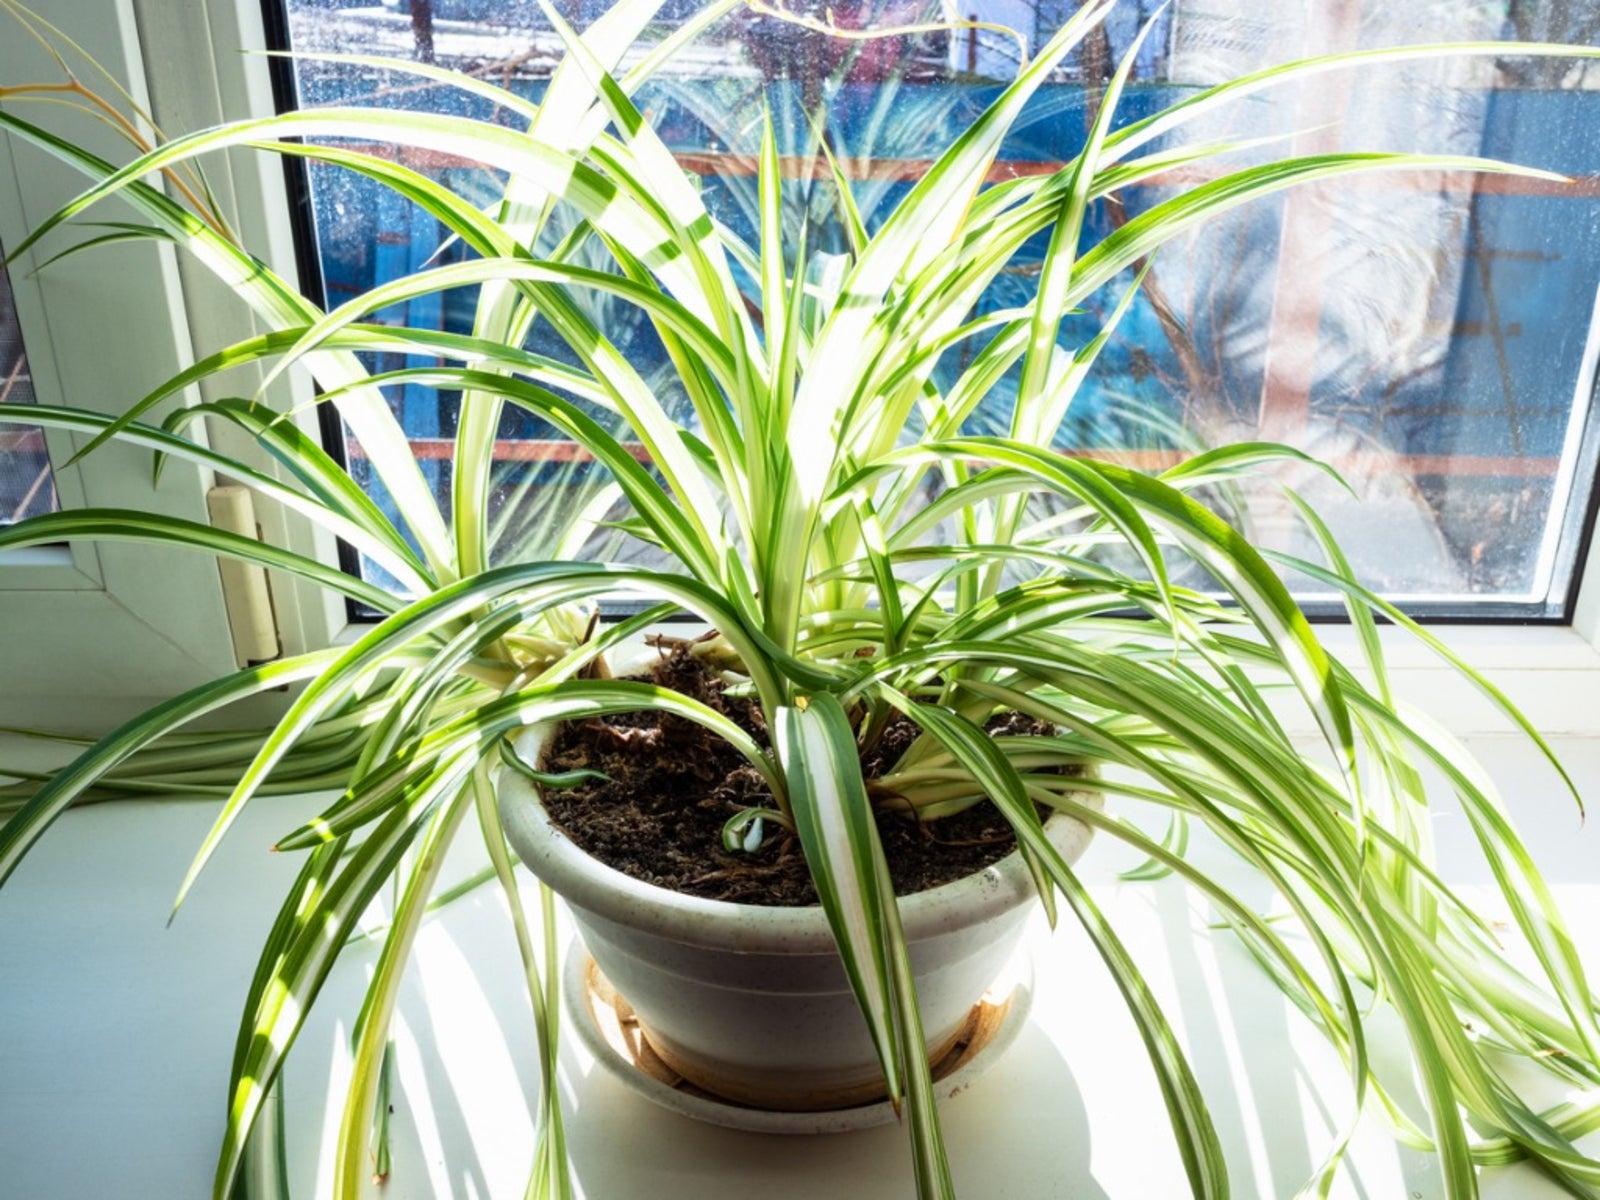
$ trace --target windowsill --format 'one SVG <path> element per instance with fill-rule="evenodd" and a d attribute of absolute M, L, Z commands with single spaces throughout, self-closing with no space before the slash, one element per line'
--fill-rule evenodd
<path fill-rule="evenodd" d="M 249 806 L 172 929 L 164 926 L 175 885 L 214 812 L 212 803 L 104 805 L 68 814 L 0 893 L 0 1064 L 0 1149 L 9 1194 L 61 1197 L 208 1195 L 236 1019 L 258 946 L 299 862 L 265 852 L 275 836 L 313 810 L 314 800 L 298 796 Z M 1035 1200 L 1064 1195 L 1110 1199 L 1188 1194 L 1146 1058 L 1119 997 L 1068 916 L 1057 934 L 1032 930 L 1036 985 L 1032 1015 L 1007 1055 L 943 1109 L 959 1194 Z M 1118 884 L 1125 855 L 1098 845 L 1084 862 L 1084 877 L 1167 1006 L 1210 1101 L 1239 1195 L 1288 1195 L 1317 1165 L 1349 1111 L 1348 1082 L 1339 1063 L 1226 934 L 1211 932 L 1178 883 Z M 519 1195 L 533 1148 L 529 1110 L 538 1088 L 532 1025 L 503 901 L 490 885 L 426 923 L 398 1008 L 393 1173 L 383 1197 Z M 867 1200 L 911 1194 L 904 1135 L 897 1127 L 816 1139 L 748 1135 L 691 1123 L 631 1095 L 568 1036 L 563 1047 L 563 1100 L 581 1195 L 600 1200 L 648 1194 L 660 1200 L 751 1194 Z M 350 1031 L 376 950 L 352 949 L 330 978 L 287 1071 L 290 1195 L 329 1194 L 329 1154 L 339 1123 Z M 1488 764 L 1516 799 L 1524 827 L 1561 903 L 1574 918 L 1600 903 L 1593 830 L 1578 834 L 1571 804 L 1528 782 L 1528 756 L 1503 744 L 1487 751 Z M 1426 1156 L 1400 1151 L 1374 1122 L 1361 1129 L 1337 1197 L 1437 1195 L 1438 1175 Z M 1473 900 L 1485 874 L 1458 866 L 1466 823 L 1444 813 L 1436 821 L 1447 880 Z M 1528 1200 L 1560 1194 L 1527 1167 L 1485 1172 L 1485 1200 Z M 1600 741 L 1563 745 L 1579 778 L 1600 778 Z M 1600 969 L 1600 926 L 1576 921 L 1573 931 L 1589 961 Z M 1265 902 L 1263 887 L 1246 882 L 1241 894 Z M 477 864 L 448 864 L 451 878 Z"/>
<path fill-rule="evenodd" d="M 1435 625 L 1427 628 L 1473 669 L 1482 673 L 1521 709 L 1536 730 L 1551 738 L 1600 736 L 1600 650 L 1569 626 Z M 1489 738 L 1525 736 L 1490 700 L 1421 642 L 1394 627 L 1384 627 L 1379 631 L 1397 697 L 1436 720 L 1457 738 L 1473 741 Z M 1318 626 L 1317 633 L 1331 652 L 1347 662 L 1359 656 L 1357 636 L 1350 626 Z M 1292 733 L 1314 733 L 1314 727 L 1308 717 L 1291 725 Z"/>

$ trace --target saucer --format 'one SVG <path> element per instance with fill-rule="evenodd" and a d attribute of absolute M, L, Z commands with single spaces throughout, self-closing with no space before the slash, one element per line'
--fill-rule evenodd
<path fill-rule="evenodd" d="M 574 938 L 564 964 L 563 990 L 571 1027 L 594 1057 L 630 1090 L 663 1107 L 693 1119 L 737 1130 L 793 1135 L 849 1132 L 894 1123 L 898 1118 L 887 1099 L 846 1108 L 821 1111 L 786 1111 L 751 1107 L 716 1096 L 683 1079 L 657 1056 L 642 1031 L 630 1005 L 610 986 L 579 939 Z M 944 1101 L 965 1090 L 1006 1051 L 1026 1021 L 1032 1000 L 1032 971 L 1027 956 L 1019 954 L 973 1007 L 952 1048 L 933 1067 L 935 1098 Z"/>

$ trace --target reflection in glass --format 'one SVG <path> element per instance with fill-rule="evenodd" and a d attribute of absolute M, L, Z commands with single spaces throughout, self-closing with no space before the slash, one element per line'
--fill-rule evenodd
<path fill-rule="evenodd" d="M 35 428 L 0 423 L 0 523 L 10 523 L 58 508 L 54 482 L 42 433 Z M 0 404 L 24 404 L 33 402 L 32 381 L 23 345 L 9 278 L 0 266 Z"/>

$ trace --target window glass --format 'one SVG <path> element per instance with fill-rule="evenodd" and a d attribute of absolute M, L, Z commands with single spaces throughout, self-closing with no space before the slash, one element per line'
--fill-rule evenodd
<path fill-rule="evenodd" d="M 55 486 L 42 432 L 35 428 L 0 423 L 0 523 L 8 523 L 57 509 Z M 0 266 L 0 404 L 20 404 L 33 402 L 32 382 L 22 341 L 10 280 L 4 268 Z"/>
<path fill-rule="evenodd" d="M 1461 171 L 1391 173 L 1302 188 L 1200 229 L 1157 253 L 1143 290 L 1057 435 L 1062 449 L 1160 468 L 1215 443 L 1267 437 L 1327 459 L 1344 483 L 1306 466 L 1284 470 L 1279 481 L 1309 496 L 1327 516 L 1363 578 L 1421 612 L 1561 616 L 1567 600 L 1595 466 L 1589 419 L 1596 284 L 1600 281 L 1600 69 L 1567 61 L 1457 56 L 1329 74 L 1254 96 L 1185 130 L 1183 140 L 1254 144 L 1096 204 L 1084 238 L 1094 240 L 1185 186 L 1285 153 L 1408 150 L 1502 158 L 1572 176 L 1575 182 Z M 884 29 L 930 18 L 919 0 L 846 3 L 795 0 L 787 21 L 753 5 L 715 27 L 641 90 L 635 101 L 702 186 L 713 215 L 747 235 L 752 228 L 761 105 L 770 106 L 786 157 L 786 221 L 820 251 L 844 249 L 837 199 L 817 149 L 825 136 L 870 224 L 880 218 L 1076 6 L 1071 0 L 980 0 L 961 12 L 998 28 L 941 30 L 867 41 L 833 38 L 801 22 Z M 1594 43 L 1600 17 L 1584 0 L 1420 0 L 1403 6 L 1351 0 L 1268 6 L 1246 0 L 1126 0 L 1038 94 L 994 165 L 995 179 L 1055 170 L 1081 147 L 1101 84 L 1151 20 L 1118 121 L 1125 123 L 1262 66 L 1312 54 L 1408 43 L 1500 39 Z M 294 49 L 390 55 L 444 63 L 538 99 L 560 46 L 533 4 L 462 0 L 385 0 L 381 6 L 287 0 Z M 460 252 L 420 210 L 347 173 L 313 165 L 309 176 L 328 302 Z M 544 511 L 575 511 L 596 489 L 592 468 L 534 420 L 509 415 L 501 432 L 497 554 L 518 557 Z M 303 58 L 294 64 L 302 106 L 363 102 L 512 118 L 456 90 L 362 65 Z M 391 398 L 446 504 L 454 398 L 411 387 Z M 1215 498 L 1266 545 L 1310 551 L 1280 486 Z M 670 393 L 670 371 L 646 320 L 621 302 L 583 298 L 629 359 Z M 468 330 L 475 296 L 463 291 L 385 311 L 382 320 Z M 488 204 L 500 181 L 449 155 L 408 155 L 407 163 Z M 982 309 L 1007 308 L 1036 283 L 1041 244 L 1019 258 L 979 302 Z M 1121 280 L 1063 328 L 1063 344 L 1079 344 L 1121 294 Z M 1004 429 L 1015 377 L 999 380 L 974 428 Z M 667 0 L 646 37 L 658 41 L 699 7 L 688 0 Z M 563 11 L 581 26 L 605 8 L 604 0 L 567 0 Z M 591 551 L 627 558 L 626 537 Z M 560 354 L 537 327 L 529 344 Z"/>

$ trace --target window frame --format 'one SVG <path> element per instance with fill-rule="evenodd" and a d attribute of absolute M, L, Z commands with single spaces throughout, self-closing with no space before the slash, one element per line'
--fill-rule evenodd
<path fill-rule="evenodd" d="M 26 632 L 0 639 L 0 724 L 98 733 L 164 699 L 238 668 L 217 562 L 193 551 L 128 543 L 77 542 L 0 555 L 0 630 Z M 100 248 L 33 273 L 41 260 L 71 242 L 54 237 L 37 252 L 18 257 L 10 273 L 36 401 L 120 412 L 138 397 L 130 389 L 157 384 L 194 362 L 194 346 L 221 346 L 257 332 L 248 314 L 197 264 L 155 242 Z M 238 52 L 265 48 L 254 4 L 207 3 L 200 9 L 134 0 L 47 0 L 35 7 L 117 77 L 163 128 L 199 128 L 238 113 L 272 108 L 264 58 Z M 207 523 L 206 493 L 218 480 L 211 470 L 170 462 L 157 489 L 151 485 L 149 454 L 121 446 L 105 446 L 82 464 L 63 465 L 86 439 L 48 429 L 45 438 L 63 508 L 126 507 Z M 0 241 L 12 245 L 86 185 L 83 177 L 40 151 L 0 136 Z M 208 162 L 208 175 L 229 218 L 279 267 L 296 261 L 281 231 L 286 198 L 275 167 L 242 154 Z M 282 652 L 329 644 L 348 624 L 341 599 L 282 576 L 269 578 Z M 260 500 L 256 512 L 264 537 L 325 559 L 333 553 L 332 538 Z M 0 37 L 0 79 L 51 79 L 57 72 L 27 36 Z M 282 479 L 286 475 L 254 443 L 231 429 L 207 427 L 210 444 Z M 70 134 L 109 159 L 126 161 L 128 147 L 108 131 L 83 121 Z M 227 714 L 234 721 L 265 721 L 284 701 L 274 697 Z M 287 380 L 271 401 L 289 406 L 311 398 L 305 385 Z M 107 387 L 106 363 L 117 362 L 116 385 Z M 236 380 L 213 394 L 237 394 Z M 42 123 L 64 128 L 55 114 Z"/>
<path fill-rule="evenodd" d="M 200 0 L 196 5 L 173 5 L 162 0 L 135 0 L 155 116 L 165 128 L 186 132 L 249 116 L 266 116 L 277 112 L 284 60 L 270 56 L 274 46 L 263 0 Z M 294 184 L 305 168 L 297 159 L 247 150 L 206 155 L 208 181 L 241 242 L 281 276 L 320 302 L 320 278 L 305 191 Z M 347 600 L 306 581 L 279 574 L 268 575 L 282 654 L 288 655 L 354 639 L 368 623 Z M 189 326 L 194 344 L 212 350 L 266 331 L 200 264 L 180 255 L 179 272 L 189 305 Z M 353 552 L 315 522 L 258 497 L 254 506 L 263 537 L 279 546 L 350 571 L 356 562 Z M 261 393 L 267 406 L 291 414 L 294 425 L 333 448 L 339 419 L 329 406 L 315 404 L 315 388 L 303 371 L 289 371 Z M 204 425 L 210 446 L 287 484 L 295 483 L 287 471 L 238 427 L 208 418 Z M 198 393 L 208 400 L 257 390 L 265 374 L 262 368 L 247 368 L 201 383 Z M 331 451 L 343 463 L 342 444 Z"/>
<path fill-rule="evenodd" d="M 75 543 L 26 551 L 0 559 L 0 629 L 27 631 L 0 644 L 0 723 L 93 728 L 171 692 L 211 678 L 232 666 L 231 642 L 215 562 L 136 545 Z M 107 248 L 96 261 L 89 256 L 60 261 L 34 275 L 40 255 L 22 255 L 9 271 L 38 403 L 73 403 L 112 412 L 130 401 L 104 386 L 103 363 L 117 361 L 121 378 L 154 383 L 181 368 L 190 351 L 173 256 L 167 246 L 141 245 Z M 111 446 L 81 466 L 62 465 L 83 439 L 49 430 L 45 438 L 63 507 L 130 506 L 204 521 L 208 472 L 181 471 L 158 490 L 151 487 L 148 456 Z M 14 246 L 33 225 L 83 186 L 81 178 L 36 150 L 0 141 L 0 240 Z M 82 27 L 81 43 L 142 98 L 144 83 L 130 0 L 65 0 L 50 7 L 58 23 Z M 50 67 L 27 38 L 0 39 L 0 75 L 10 78 L 41 78 Z M 74 130 L 93 148 L 114 153 L 111 136 L 94 128 Z"/>

